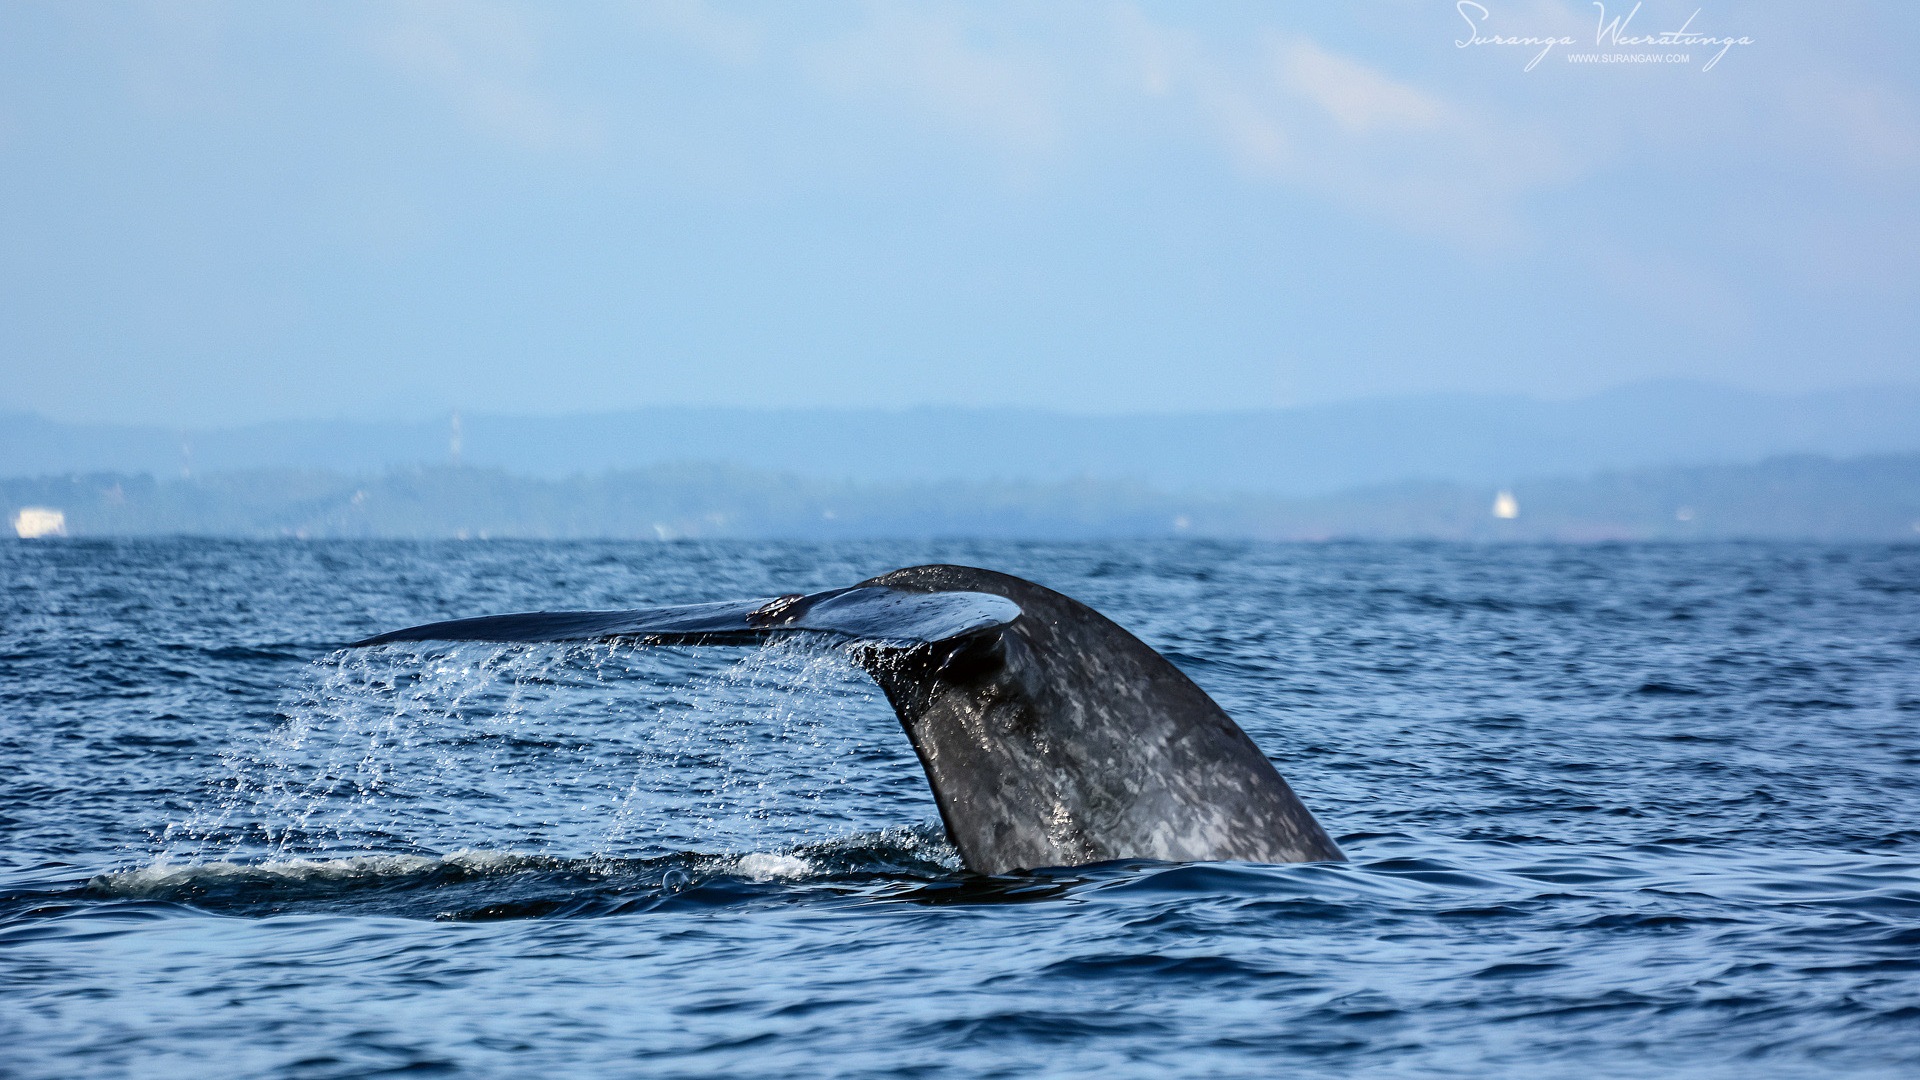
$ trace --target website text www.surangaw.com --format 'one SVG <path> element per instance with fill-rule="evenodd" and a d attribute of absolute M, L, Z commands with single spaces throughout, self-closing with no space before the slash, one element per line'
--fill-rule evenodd
<path fill-rule="evenodd" d="M 1684 53 L 1568 53 L 1565 58 L 1571 63 L 1674 63 L 1685 64 L 1690 62 L 1690 54 Z"/>

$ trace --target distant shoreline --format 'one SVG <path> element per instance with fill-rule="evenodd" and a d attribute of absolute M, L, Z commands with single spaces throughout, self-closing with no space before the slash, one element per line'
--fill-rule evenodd
<path fill-rule="evenodd" d="M 1839 459 L 1805 454 L 1754 463 L 1608 471 L 1492 485 L 1430 480 L 1371 486 L 1315 497 L 1184 492 L 1128 481 L 865 483 L 821 480 L 728 465 L 684 463 L 554 479 L 476 467 L 418 466 L 353 474 L 326 470 L 261 469 L 161 478 L 149 474 L 94 472 L 0 480 L 0 504 L 12 534 L 55 533 L 76 537 L 145 536 L 430 539 L 878 539 L 953 538 L 1073 540 L 1175 537 L 1245 540 L 1673 541 L 1754 539 L 1900 542 L 1920 540 L 1920 453 Z"/>
<path fill-rule="evenodd" d="M 1654 381 L 1568 401 L 1495 394 L 1430 394 L 1218 413 L 1080 414 L 1034 409 L 944 407 L 775 409 L 667 407 L 567 416 L 520 416 L 450 413 L 407 421 L 291 421 L 206 429 L 59 422 L 30 414 L 0 413 L 0 476 L 29 477 L 93 472 L 174 477 L 281 468 L 366 476 L 433 465 L 475 466 L 548 481 L 705 462 L 832 485 L 1065 484 L 1082 481 L 1140 485 L 1167 492 L 1316 499 L 1419 479 L 1501 487 L 1529 477 L 1582 477 L 1608 471 L 1646 471 L 1681 465 L 1741 465 L 1794 454 L 1837 458 L 1920 453 L 1920 387 L 1882 387 L 1780 396 L 1700 383 Z"/>

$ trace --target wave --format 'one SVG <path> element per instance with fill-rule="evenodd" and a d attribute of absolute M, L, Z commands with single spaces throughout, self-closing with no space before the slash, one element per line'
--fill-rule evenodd
<path fill-rule="evenodd" d="M 294 910 L 374 909 L 390 914 L 460 918 L 612 913 L 703 891 L 729 892 L 769 885 L 859 885 L 882 881 L 908 885 L 950 878 L 960 870 L 958 856 L 937 825 L 894 828 L 768 851 L 737 853 L 685 852 L 638 858 L 597 855 L 574 857 L 508 850 L 461 849 L 441 854 L 340 852 L 250 861 L 216 860 L 181 863 L 162 859 L 145 866 L 99 874 L 87 880 L 83 891 L 93 899 L 161 901 L 236 914 L 279 914 Z"/>
<path fill-rule="evenodd" d="M 1664 844 L 1619 848 L 1419 839 L 1391 834 L 1344 837 L 1353 863 L 1271 866 L 1231 863 L 1176 864 L 1130 861 L 985 878 L 965 873 L 939 826 L 923 823 L 760 852 L 728 853 L 685 852 L 641 858 L 571 857 L 506 850 L 462 849 L 442 854 L 338 853 L 258 861 L 160 862 L 92 877 L 82 891 L 94 900 L 156 901 L 244 916 L 350 909 L 364 913 L 457 919 L 616 914 L 683 902 L 705 905 L 834 897 L 933 904 L 1038 900 L 1077 893 L 1114 899 L 1180 895 L 1329 904 L 1359 910 L 1388 908 L 1434 912 L 1489 911 L 1578 896 L 1610 905 L 1640 897 L 1692 896 L 1722 909 L 1786 908 L 1907 918 L 1920 906 L 1920 863 L 1909 857 L 1856 853 L 1718 850 Z"/>

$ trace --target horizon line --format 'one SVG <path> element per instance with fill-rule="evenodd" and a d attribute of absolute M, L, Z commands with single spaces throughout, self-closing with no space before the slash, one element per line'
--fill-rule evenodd
<path fill-rule="evenodd" d="M 1581 394 L 1553 395 L 1483 390 L 1414 390 L 1282 404 L 1202 409 L 1138 410 L 1080 410 L 1046 406 L 933 402 L 892 405 L 770 405 L 680 402 L 663 402 L 607 409 L 560 412 L 498 412 L 451 406 L 405 415 L 285 415 L 233 421 L 183 423 L 131 420 L 65 418 L 36 408 L 0 406 L 0 420 L 27 418 L 69 427 L 140 429 L 182 434 L 233 431 L 280 425 L 335 424 L 378 426 L 442 424 L 457 416 L 464 422 L 475 420 L 555 421 L 620 417 L 654 412 L 713 413 L 745 413 L 769 416 L 803 414 L 903 416 L 918 413 L 959 413 L 1040 416 L 1087 420 L 1194 418 L 1275 414 L 1376 404 L 1468 399 L 1526 402 L 1548 405 L 1571 405 L 1626 392 L 1668 388 L 1704 389 L 1751 397 L 1783 400 L 1865 393 L 1920 393 L 1920 383 L 1873 382 L 1797 390 L 1770 390 L 1711 380 L 1670 377 L 1628 381 Z"/>

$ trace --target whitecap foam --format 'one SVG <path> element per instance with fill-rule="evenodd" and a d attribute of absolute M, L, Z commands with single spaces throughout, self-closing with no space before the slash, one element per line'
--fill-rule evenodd
<path fill-rule="evenodd" d="M 358 880 L 420 876 L 447 868 L 475 874 L 496 874 L 552 863 L 549 859 L 527 853 L 462 849 L 443 856 L 367 853 L 321 858 L 298 857 L 251 863 L 224 861 L 179 864 L 163 860 L 146 867 L 102 874 L 90 880 L 92 888 L 114 894 L 136 896 L 239 883 L 292 884 L 347 882 Z"/>
<path fill-rule="evenodd" d="M 751 853 L 734 859 L 731 869 L 733 873 L 756 882 L 795 880 L 811 876 L 816 873 L 817 868 L 811 860 L 791 854 L 767 853 Z"/>
<path fill-rule="evenodd" d="M 724 874 L 758 882 L 793 882 L 864 871 L 959 869 L 959 857 L 937 826 L 922 824 L 835 837 L 802 845 L 755 852 L 699 854 L 629 858 L 602 851 L 580 858 L 505 849 L 459 849 L 440 855 L 405 853 L 354 852 L 261 859 L 258 863 L 232 860 L 178 861 L 162 856 L 149 865 L 97 875 L 88 884 L 97 892 L 129 897 L 160 897 L 250 887 L 273 890 L 336 886 L 372 886 L 449 873 L 457 877 L 500 876 L 529 871 L 583 872 L 629 879 L 636 886 L 650 885 L 652 875 L 668 864 L 699 879 Z"/>

